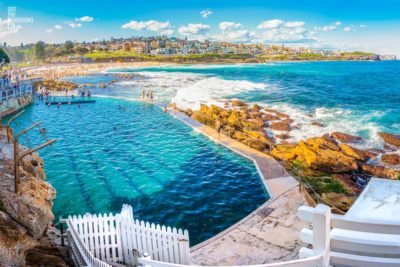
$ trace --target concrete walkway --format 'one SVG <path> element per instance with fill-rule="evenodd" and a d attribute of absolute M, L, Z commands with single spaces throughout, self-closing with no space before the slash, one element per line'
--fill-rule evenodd
<path fill-rule="evenodd" d="M 269 200 L 256 210 L 234 225 L 217 235 L 191 248 L 191 258 L 192 264 L 201 265 L 253 265 L 295 259 L 302 244 L 299 238 L 301 229 L 305 227 L 306 223 L 300 221 L 296 216 L 297 209 L 301 206 L 307 204 L 303 194 L 299 192 L 298 183 L 277 161 L 268 155 L 247 146 L 222 134 L 220 138 L 215 130 L 196 121 L 182 113 L 177 112 L 174 116 L 195 130 L 236 153 L 253 161 L 270 196 Z"/>

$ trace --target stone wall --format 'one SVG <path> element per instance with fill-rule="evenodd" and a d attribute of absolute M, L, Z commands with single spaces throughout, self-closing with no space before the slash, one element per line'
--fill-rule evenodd
<path fill-rule="evenodd" d="M 19 187 L 19 192 L 17 195 L 14 190 L 13 159 L 13 150 L 12 145 L 7 143 L 6 132 L 4 126 L 0 130 L 0 266 L 68 266 L 64 258 L 62 249 L 56 246 L 52 240 L 48 237 L 49 229 L 52 229 L 54 218 L 52 211 L 53 200 L 56 195 L 56 191 L 50 184 L 45 181 L 45 174 L 43 170 L 43 160 L 35 153 L 24 158 L 20 168 L 21 180 Z M 20 151 L 27 149 L 20 146 Z"/>
<path fill-rule="evenodd" d="M 0 117 L 8 116 L 9 115 L 15 112 L 20 109 L 25 108 L 23 107 L 27 106 L 32 103 L 32 95 L 27 95 L 17 98 L 13 98 L 6 100 L 1 103 L 0 104 Z"/>

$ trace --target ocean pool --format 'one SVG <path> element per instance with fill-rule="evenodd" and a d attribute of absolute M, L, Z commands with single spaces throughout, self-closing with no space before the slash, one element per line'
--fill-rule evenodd
<path fill-rule="evenodd" d="M 57 142 L 39 152 L 44 159 L 47 179 L 57 190 L 57 197 L 54 202 L 53 210 L 57 219 L 72 214 L 119 212 L 123 203 L 133 205 L 135 217 L 145 220 L 188 229 L 191 237 L 191 246 L 209 238 L 227 228 L 253 211 L 268 199 L 267 193 L 253 163 L 210 141 L 202 135 L 197 133 L 156 106 L 135 101 L 107 98 L 97 98 L 95 104 L 87 104 L 56 107 L 48 107 L 42 102 L 31 105 L 13 126 L 17 130 L 28 126 L 34 121 L 42 121 L 41 127 L 47 128 L 47 138 L 57 138 Z M 44 141 L 37 129 L 29 131 L 29 141 L 31 145 Z M 21 142 L 27 145 L 27 140 L 22 138 Z"/>

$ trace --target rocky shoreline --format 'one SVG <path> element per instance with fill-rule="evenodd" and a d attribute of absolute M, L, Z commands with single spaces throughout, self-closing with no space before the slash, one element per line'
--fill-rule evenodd
<path fill-rule="evenodd" d="M 56 191 L 50 184 L 45 181 L 45 175 L 43 167 L 43 160 L 35 153 L 24 158 L 20 169 L 21 179 L 18 194 L 14 193 L 13 156 L 13 151 L 12 144 L 7 143 L 5 129 L 3 126 L 0 130 L 0 203 L 0 266 L 68 266 L 65 248 L 57 246 L 51 237 L 56 231 L 53 224 L 54 218 L 52 211 L 53 200 L 56 195 Z M 21 146 L 19 146 L 21 151 L 27 150 Z"/>
<path fill-rule="evenodd" d="M 181 110 L 186 114 L 196 120 L 215 129 L 218 120 L 220 122 L 222 133 L 245 144 L 250 147 L 270 155 L 281 162 L 288 171 L 301 182 L 315 201 L 324 203 L 336 208 L 339 213 L 347 211 L 372 176 L 389 179 L 400 179 L 400 155 L 393 152 L 400 148 L 400 135 L 381 132 L 379 135 L 385 143 L 384 149 L 359 149 L 355 146 L 365 141 L 362 137 L 339 132 L 328 133 L 296 142 L 292 141 L 290 133 L 293 128 L 294 121 L 289 115 L 273 109 L 262 107 L 256 104 L 251 106 L 244 102 L 237 100 L 232 100 L 225 103 L 224 108 L 214 105 L 208 106 L 202 105 L 199 111 Z M 319 122 L 313 122 L 314 126 L 323 127 Z"/>

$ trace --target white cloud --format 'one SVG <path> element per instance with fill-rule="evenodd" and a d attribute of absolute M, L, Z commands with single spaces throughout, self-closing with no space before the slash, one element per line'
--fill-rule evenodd
<path fill-rule="evenodd" d="M 337 21 L 333 23 L 332 24 L 320 27 L 314 27 L 314 30 L 319 31 L 329 32 L 337 30 L 337 28 L 341 25 L 341 21 Z"/>
<path fill-rule="evenodd" d="M 254 31 L 242 30 L 233 30 L 231 31 L 222 31 L 221 34 L 216 35 L 212 36 L 212 40 L 213 39 L 220 41 L 232 42 L 237 43 L 237 42 L 246 43 L 252 42 L 256 37 L 256 35 Z"/>
<path fill-rule="evenodd" d="M 278 19 L 274 19 L 272 20 L 266 20 L 259 24 L 257 28 L 266 30 L 259 35 L 252 41 L 258 41 L 268 43 L 305 43 L 318 41 L 314 36 L 316 32 L 310 32 L 304 28 L 306 22 L 300 21 L 285 21 Z"/>
<path fill-rule="evenodd" d="M 285 23 L 285 26 L 291 28 L 301 27 L 305 25 L 305 22 L 301 21 L 291 21 L 293 22 L 289 22 Z"/>
<path fill-rule="evenodd" d="M 54 27 L 54 29 L 59 30 L 63 29 L 62 25 L 58 24 L 57 23 Z"/>
<path fill-rule="evenodd" d="M 213 14 L 213 11 L 209 9 L 205 10 L 202 10 L 200 13 L 201 16 L 206 19 L 212 14 Z"/>
<path fill-rule="evenodd" d="M 302 27 L 291 28 L 289 27 L 283 27 L 272 29 L 265 31 L 261 34 L 260 38 L 263 42 L 280 43 L 303 43 L 314 42 L 319 41 L 314 37 L 314 33 L 308 31 Z"/>
<path fill-rule="evenodd" d="M 354 27 L 352 26 L 346 26 L 343 30 L 347 32 L 354 31 L 355 31 Z"/>
<path fill-rule="evenodd" d="M 189 23 L 188 25 L 180 27 L 178 31 L 180 34 L 186 36 L 190 36 L 203 35 L 209 31 L 210 27 L 209 25 L 203 24 L 195 24 Z"/>
<path fill-rule="evenodd" d="M 123 25 L 122 26 L 123 29 L 142 30 L 147 30 L 156 32 L 164 35 L 168 35 L 173 34 L 173 28 L 169 21 L 161 22 L 154 20 L 150 20 L 148 21 L 131 21 Z"/>
<path fill-rule="evenodd" d="M 64 23 L 67 24 L 69 27 L 74 28 L 79 28 L 83 25 L 81 23 L 67 22 Z"/>
<path fill-rule="evenodd" d="M 54 30 L 50 28 L 51 29 L 48 29 L 44 30 L 48 33 L 53 33 L 54 31 Z"/>
<path fill-rule="evenodd" d="M 239 23 L 231 22 L 223 22 L 219 23 L 219 28 L 224 31 L 229 30 L 237 29 L 242 27 L 243 26 Z"/>
<path fill-rule="evenodd" d="M 84 22 L 89 22 L 93 21 L 93 17 L 88 16 L 84 16 L 80 18 L 77 18 L 74 20 Z"/>
<path fill-rule="evenodd" d="M 364 24 L 360 24 L 359 27 L 362 28 L 366 28 L 368 26 Z"/>
<path fill-rule="evenodd" d="M 267 20 L 260 23 L 257 28 L 262 29 L 271 29 L 280 27 L 283 23 L 283 21 L 278 19 L 275 19 L 271 20 Z"/>
<path fill-rule="evenodd" d="M 314 27 L 314 30 L 328 32 L 333 31 L 337 29 L 337 26 L 335 25 L 328 25 L 326 26 L 318 27 Z"/>

